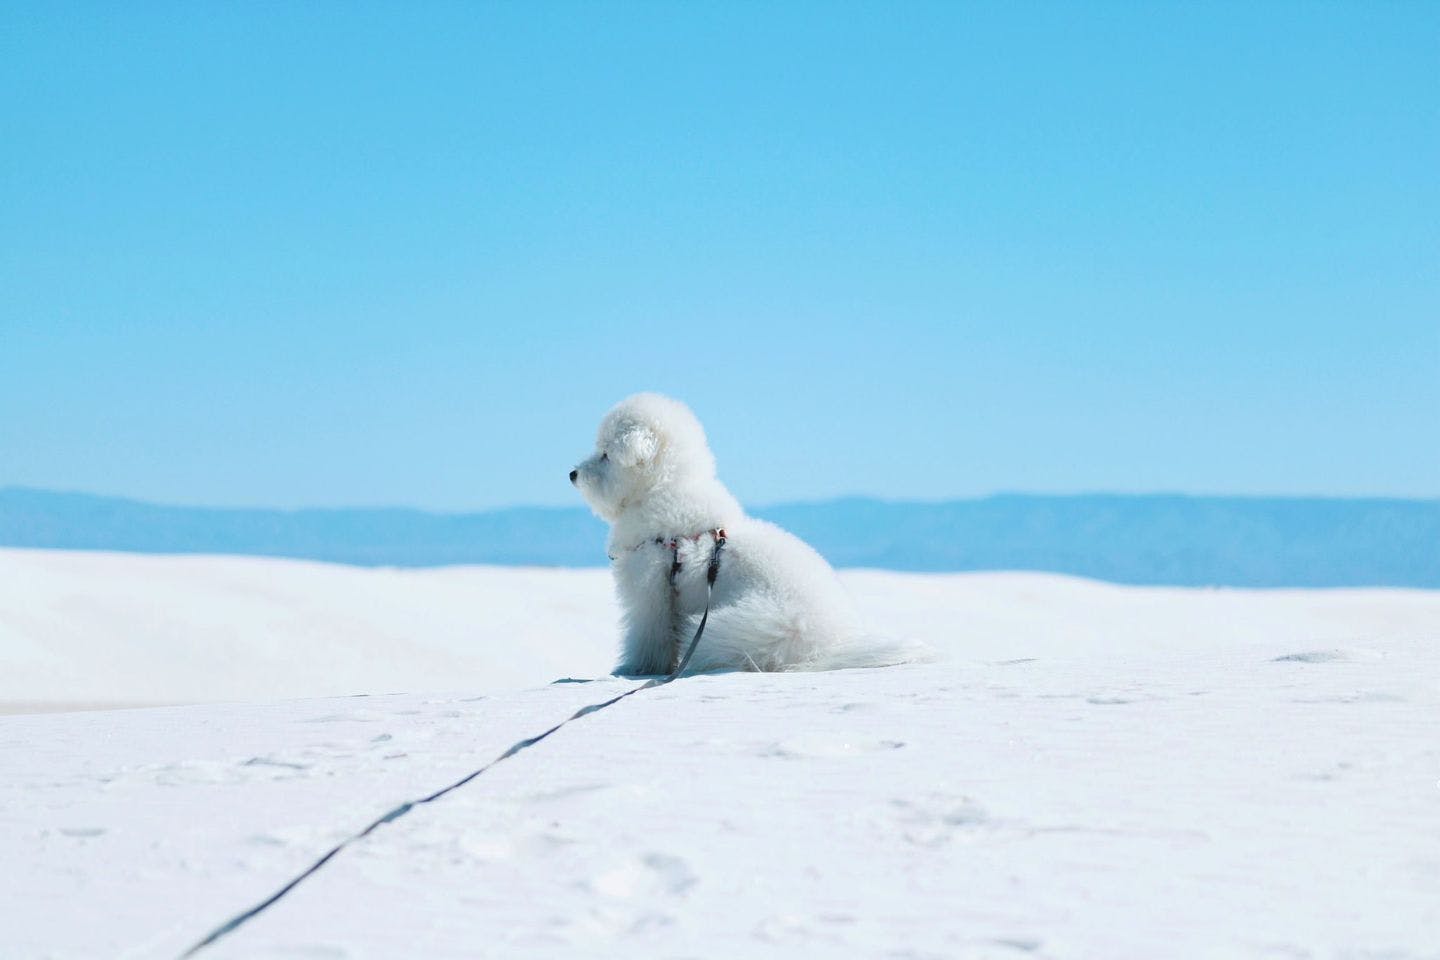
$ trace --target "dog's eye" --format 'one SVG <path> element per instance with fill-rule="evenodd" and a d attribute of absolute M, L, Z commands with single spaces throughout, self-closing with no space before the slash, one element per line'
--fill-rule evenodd
<path fill-rule="evenodd" d="M 600 459 L 602 461 L 608 461 L 608 452 L 602 452 Z"/>

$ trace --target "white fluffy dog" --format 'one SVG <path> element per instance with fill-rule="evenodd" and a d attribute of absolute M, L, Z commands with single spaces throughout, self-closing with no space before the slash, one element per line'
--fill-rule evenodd
<path fill-rule="evenodd" d="M 773 524 L 749 517 L 716 477 L 715 463 L 700 422 L 684 404 L 661 395 L 644 393 L 624 399 L 605 416 L 599 427 L 595 453 L 576 467 L 569 476 L 596 514 L 612 525 L 607 548 L 624 616 L 623 651 L 614 673 L 625 675 L 667 674 L 676 668 L 695 631 L 707 602 L 707 570 L 717 560 L 708 624 L 686 672 L 721 670 L 779 671 L 886 665 L 923 656 L 922 650 L 867 636 L 831 567 L 811 547 Z"/>

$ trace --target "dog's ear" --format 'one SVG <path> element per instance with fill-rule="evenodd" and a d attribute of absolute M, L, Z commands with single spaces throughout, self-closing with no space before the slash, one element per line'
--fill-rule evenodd
<path fill-rule="evenodd" d="M 634 466 L 652 461 L 660 449 L 659 436 L 648 427 L 641 424 L 632 424 L 615 439 L 613 455 L 618 462 L 625 466 Z"/>

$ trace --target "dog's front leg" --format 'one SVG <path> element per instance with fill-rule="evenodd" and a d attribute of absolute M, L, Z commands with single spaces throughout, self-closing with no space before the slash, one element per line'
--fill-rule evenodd
<path fill-rule="evenodd" d="M 614 571 L 617 589 L 623 610 L 623 641 L 620 661 L 613 672 L 618 675 L 665 675 L 673 668 L 675 659 L 675 619 L 672 592 L 669 582 L 670 553 L 643 550 L 617 561 Z"/>

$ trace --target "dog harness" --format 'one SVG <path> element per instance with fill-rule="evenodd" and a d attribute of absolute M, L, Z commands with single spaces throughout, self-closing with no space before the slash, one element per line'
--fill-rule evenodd
<path fill-rule="evenodd" d="M 680 541 L 690 541 L 697 542 L 707 534 L 714 538 L 715 545 L 707 570 L 707 582 L 713 585 L 718 568 L 721 547 L 726 541 L 726 535 L 723 528 L 717 528 L 706 532 L 674 538 L 667 540 L 656 537 L 654 543 L 665 545 L 672 553 L 672 563 L 669 573 L 669 582 L 673 589 L 675 581 L 682 567 L 678 554 Z"/>
<path fill-rule="evenodd" d="M 692 639 L 683 657 L 671 673 L 670 678 L 678 676 L 684 671 L 695 651 L 706 626 L 715 582 L 718 574 L 721 552 L 726 542 L 726 534 L 722 527 L 707 532 L 714 538 L 714 548 L 707 565 L 706 580 L 707 598 L 702 618 Z M 671 539 L 668 544 L 672 551 L 672 564 L 669 576 L 670 583 L 673 591 L 676 577 L 682 567 L 678 557 L 679 539 Z M 705 533 L 682 538 L 698 541 Z"/>
<path fill-rule="evenodd" d="M 666 546 L 672 553 L 672 564 L 670 574 L 671 585 L 682 566 L 678 558 L 679 544 L 684 541 L 698 542 L 702 537 L 711 536 L 715 540 L 716 550 L 712 556 L 712 564 L 719 551 L 719 545 L 726 541 L 726 532 L 722 527 L 710 530 L 688 535 L 682 535 L 670 538 L 656 537 L 648 541 L 642 541 L 629 548 L 626 552 L 634 552 L 650 544 Z M 607 554 L 607 558 L 613 562 L 619 558 L 613 554 Z"/>
<path fill-rule="evenodd" d="M 682 568 L 678 553 L 681 542 L 686 541 L 697 542 L 706 535 L 714 539 L 714 548 L 707 564 L 706 579 L 707 599 L 700 623 L 684 655 L 666 679 L 673 679 L 682 673 L 692 657 L 706 626 L 715 582 L 718 574 L 722 549 L 728 540 L 724 528 L 715 528 L 704 532 L 667 538 L 658 536 L 651 541 L 643 541 L 628 549 L 633 552 L 651 543 L 667 547 L 672 553 L 672 561 L 668 576 L 672 592 L 676 591 L 676 579 Z M 612 555 L 608 558 L 613 562 L 617 558 Z"/>

